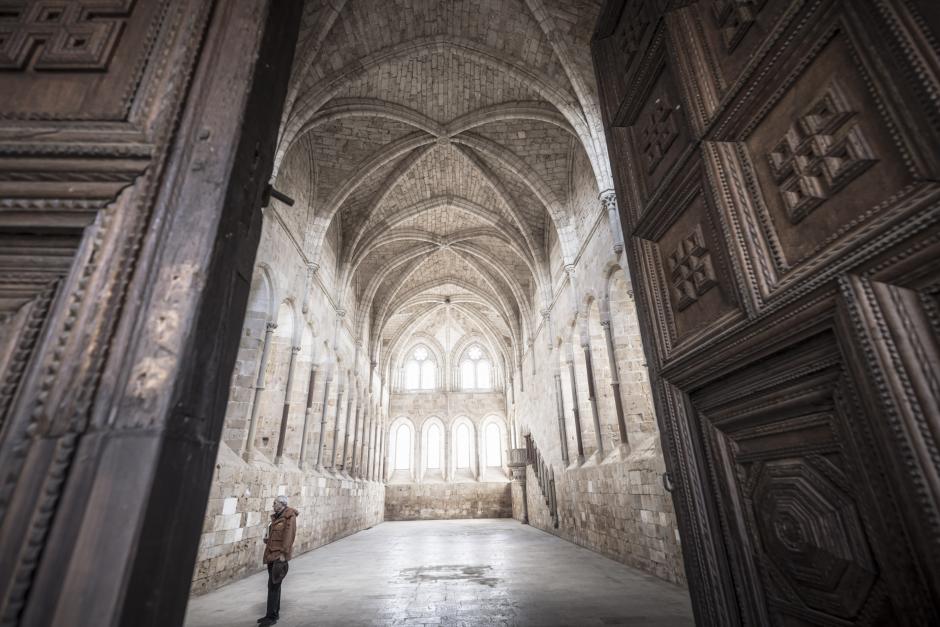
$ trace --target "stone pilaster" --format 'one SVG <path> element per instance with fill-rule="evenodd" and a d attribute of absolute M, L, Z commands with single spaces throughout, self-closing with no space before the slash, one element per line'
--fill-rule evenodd
<path fill-rule="evenodd" d="M 254 451 L 254 440 L 256 435 L 258 418 L 258 414 L 260 407 L 260 398 L 265 388 L 264 383 L 267 363 L 270 353 L 271 339 L 274 331 L 278 326 L 274 323 L 269 321 L 266 325 L 261 356 L 260 360 L 259 369 L 252 401 L 248 433 L 243 452 L 243 456 L 246 461 L 251 461 Z"/>

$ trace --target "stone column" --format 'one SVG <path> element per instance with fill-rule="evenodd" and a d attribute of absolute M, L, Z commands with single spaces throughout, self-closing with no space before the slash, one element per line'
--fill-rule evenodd
<path fill-rule="evenodd" d="M 569 464 L 569 459 L 566 430 L 563 402 L 563 395 L 561 373 L 557 371 L 553 375 L 555 387 L 555 400 L 558 424 L 562 458 L 566 466 Z"/>
<path fill-rule="evenodd" d="M 601 430 L 595 389 L 595 384 L 591 352 L 589 344 L 583 344 L 582 347 L 584 352 L 588 391 L 589 400 L 595 432 L 597 449 L 599 459 L 604 454 L 603 437 Z"/>
<path fill-rule="evenodd" d="M 261 354 L 259 369 L 252 401 L 248 433 L 243 452 L 243 457 L 247 462 L 252 460 L 254 449 L 254 442 L 257 428 L 258 414 L 260 407 L 260 397 L 264 389 L 265 373 L 270 351 L 272 333 L 278 326 L 274 323 L 269 321 L 266 325 Z"/>
<path fill-rule="evenodd" d="M 315 262 L 310 262 L 307 266 L 307 270 L 305 278 L 304 294 L 302 304 L 302 313 L 307 314 L 309 307 L 309 298 L 312 291 L 312 284 L 314 281 L 315 276 L 319 268 L 319 264 Z"/>
<path fill-rule="evenodd" d="M 452 467 L 453 459 L 453 442 L 452 429 L 448 426 L 445 425 L 444 442 L 445 447 L 444 454 L 444 462 L 445 466 L 444 471 L 444 481 L 450 481 L 453 477 Z"/>
<path fill-rule="evenodd" d="M 289 414 L 293 381 L 297 356 L 301 350 L 301 346 L 292 346 L 290 354 L 287 377 L 285 385 L 285 396 L 282 411 L 281 421 L 276 449 L 275 464 L 280 465 L 283 460 L 283 453 L 285 445 Z"/>
<path fill-rule="evenodd" d="M 613 244 L 613 252 L 618 258 L 624 249 L 624 241 L 615 189 L 608 189 L 603 191 L 599 194 L 599 198 L 608 215 L 609 228 L 611 233 Z"/>
<path fill-rule="evenodd" d="M 338 468 L 342 471 L 346 471 L 346 466 L 347 454 L 349 449 L 350 421 L 353 407 L 357 404 L 357 399 L 354 393 L 357 389 L 353 388 L 350 392 L 347 404 L 344 431 L 343 445 L 341 461 Z"/>
<path fill-rule="evenodd" d="M 374 481 L 375 479 L 375 472 L 376 460 L 375 455 L 377 446 L 376 445 L 376 439 L 378 424 L 378 412 L 376 408 L 373 408 L 372 413 L 372 423 L 370 427 L 369 461 L 368 462 L 367 473 L 368 479 Z"/>
<path fill-rule="evenodd" d="M 384 434 L 383 433 L 383 421 L 381 415 L 380 415 L 377 420 L 375 435 L 376 435 L 375 450 L 374 473 L 373 473 L 376 481 L 384 481 L 384 477 L 382 472 L 383 460 L 382 450 Z"/>
<path fill-rule="evenodd" d="M 371 434 L 373 414 L 371 403 L 364 407 L 365 414 L 364 419 L 363 431 L 358 472 L 359 478 L 368 480 L 370 477 L 369 472 L 371 459 L 369 447 L 371 446 Z"/>
<path fill-rule="evenodd" d="M 301 448 L 298 463 L 299 468 L 303 468 L 305 464 L 310 416 L 312 408 L 314 390 L 317 371 L 318 367 L 317 364 L 311 364 L 311 368 L 308 383 L 303 426 Z"/>
<path fill-rule="evenodd" d="M 381 420 L 381 435 L 379 440 L 380 454 L 380 472 L 381 480 L 383 483 L 387 481 L 388 464 L 388 454 L 387 447 L 389 436 L 385 419 Z"/>
<path fill-rule="evenodd" d="M 482 481 L 484 476 L 485 469 L 484 444 L 485 433 L 474 424 L 475 445 L 477 462 L 477 481 Z"/>
<path fill-rule="evenodd" d="M 352 444 L 350 468 L 349 471 L 351 476 L 356 476 L 357 468 L 357 453 L 358 447 L 363 439 L 359 437 L 360 424 L 363 413 L 363 402 L 359 401 L 356 405 L 355 417 L 353 431 L 353 440 Z M 360 394 L 360 396 L 364 396 L 364 394 Z"/>
<path fill-rule="evenodd" d="M 367 458 L 367 464 L 365 470 L 366 479 L 373 480 L 374 451 L 375 445 L 375 433 L 377 414 L 374 405 L 370 408 L 369 441 L 368 449 L 364 452 Z"/>
<path fill-rule="evenodd" d="M 526 481 L 527 459 L 528 452 L 526 448 L 514 448 L 509 450 L 509 460 L 508 465 L 512 474 L 512 480 L 520 485 L 522 494 L 522 518 L 520 522 L 523 524 L 528 524 L 528 511 Z"/>
<path fill-rule="evenodd" d="M 567 363 L 569 371 L 572 392 L 573 414 L 575 426 L 576 444 L 579 465 L 584 463 L 584 453 L 581 428 L 578 395 L 576 377 L 573 360 L 569 360 Z"/>
<path fill-rule="evenodd" d="M 336 459 L 339 437 L 340 418 L 343 410 L 343 398 L 345 393 L 345 389 L 341 379 L 339 385 L 334 423 L 332 449 L 330 457 L 329 468 L 334 468 L 336 464 Z"/>
<path fill-rule="evenodd" d="M 414 451 L 413 474 L 415 482 L 421 482 L 423 478 L 421 459 L 422 443 L 422 433 L 416 428 L 414 436 Z"/>
<path fill-rule="evenodd" d="M 323 469 L 322 461 L 324 444 L 324 440 L 326 429 L 329 387 L 333 379 L 328 372 L 324 385 L 320 430 L 318 440 L 318 444 L 316 460 L 316 466 L 318 470 Z"/>
<path fill-rule="evenodd" d="M 619 374 L 618 370 L 610 320 L 605 320 L 600 323 L 604 332 L 609 360 L 610 375 L 612 392 L 614 400 L 621 444 L 629 445 L 622 400 L 620 389 Z"/>

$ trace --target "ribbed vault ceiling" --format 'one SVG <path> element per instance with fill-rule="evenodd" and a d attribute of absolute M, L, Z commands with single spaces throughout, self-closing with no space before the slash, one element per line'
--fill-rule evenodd
<path fill-rule="evenodd" d="M 441 1 L 335 0 L 307 2 L 283 123 L 275 170 L 277 186 L 298 199 L 297 207 L 284 215 L 311 260 L 319 263 L 327 246 L 337 259 L 336 302 L 354 304 L 350 320 L 375 360 L 382 349 L 401 345 L 445 305 L 464 327 L 493 340 L 510 364 L 516 360 L 551 295 L 549 258 L 571 261 L 579 245 L 574 225 L 583 207 L 572 206 L 571 173 L 577 160 L 588 163 L 598 190 L 612 187 L 590 60 L 589 38 L 600 4 L 596 1 L 546 0 L 453 0 Z"/>

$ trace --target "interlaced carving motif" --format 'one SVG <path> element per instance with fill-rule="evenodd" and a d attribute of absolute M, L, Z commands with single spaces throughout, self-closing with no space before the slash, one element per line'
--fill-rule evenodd
<path fill-rule="evenodd" d="M 618 35 L 620 51 L 628 58 L 639 51 L 644 33 L 651 21 L 650 0 L 637 0 L 628 3 L 621 18 Z"/>
<path fill-rule="evenodd" d="M 113 50 L 119 39 L 134 0 L 97 0 L 82 2 L 36 2 L 0 0 L 0 70 L 106 70 L 110 61 Z"/>
<path fill-rule="evenodd" d="M 682 311 L 694 303 L 711 288 L 718 284 L 710 254 L 706 246 L 701 225 L 696 225 L 689 235 L 682 239 L 675 250 L 668 258 L 672 287 L 678 311 Z"/>
<path fill-rule="evenodd" d="M 648 172 L 653 172 L 660 163 L 668 150 L 678 136 L 679 131 L 672 103 L 664 93 L 656 99 L 653 110 L 650 114 L 647 125 L 641 129 L 642 151 L 646 160 Z"/>
<path fill-rule="evenodd" d="M 756 19 L 757 15 L 765 5 L 767 0 L 712 0 L 712 7 L 716 22 L 720 30 L 727 51 L 731 52 L 735 49 Z"/>
<path fill-rule="evenodd" d="M 833 83 L 822 97 L 803 115 L 798 118 L 768 155 L 771 173 L 780 190 L 789 220 L 795 224 L 861 174 L 877 161 L 860 128 L 849 123 L 856 114 L 850 107 L 841 89 Z"/>

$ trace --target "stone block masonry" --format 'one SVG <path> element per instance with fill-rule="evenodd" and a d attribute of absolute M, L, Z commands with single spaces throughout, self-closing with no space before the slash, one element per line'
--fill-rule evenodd
<path fill-rule="evenodd" d="M 295 556 L 382 522 L 386 487 L 378 482 L 344 479 L 294 467 L 278 467 L 263 461 L 245 463 L 223 443 L 220 452 L 205 519 L 191 590 L 193 594 L 202 594 L 262 569 L 263 539 L 275 495 L 286 494 L 291 504 L 299 513 L 294 552 Z"/>
<path fill-rule="evenodd" d="M 557 506 L 560 518 L 559 528 L 555 528 L 531 466 L 527 468 L 527 496 L 529 524 L 628 565 L 637 568 L 668 581 L 685 585 L 685 577 L 675 516 L 671 497 L 665 492 L 661 480 L 661 455 L 651 440 L 649 448 L 634 453 L 624 459 L 555 473 Z M 514 503 L 514 516 L 519 520 L 522 509 Z M 513 494 L 521 498 L 521 487 L 515 487 Z"/>
<path fill-rule="evenodd" d="M 508 518 L 512 516 L 512 507 L 510 482 L 449 482 L 447 483 L 427 483 L 387 484 L 385 496 L 385 519 L 390 521 L 483 518 Z"/>

